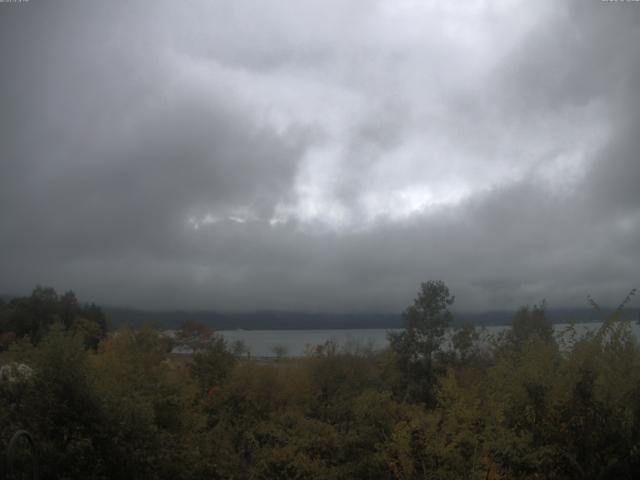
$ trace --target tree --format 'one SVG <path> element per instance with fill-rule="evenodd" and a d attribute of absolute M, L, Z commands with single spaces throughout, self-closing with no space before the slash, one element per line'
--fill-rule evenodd
<path fill-rule="evenodd" d="M 538 305 L 521 307 L 516 313 L 512 322 L 512 326 L 507 337 L 514 345 L 521 345 L 525 342 L 535 338 L 545 341 L 554 341 L 554 334 L 552 322 L 548 318 L 546 314 L 546 303 L 544 300 Z"/>
<path fill-rule="evenodd" d="M 90 439 L 102 428 L 97 399 L 89 379 L 89 354 L 85 349 L 81 337 L 63 328 L 61 324 L 54 324 L 36 347 L 26 340 L 13 345 L 11 352 L 15 358 L 29 366 L 33 373 L 25 384 L 25 388 L 18 401 L 12 402 L 13 408 L 3 402 L 3 409 L 14 410 L 19 422 L 31 432 L 37 440 L 43 478 L 86 478 L 84 473 L 100 460 L 99 446 Z"/>
<path fill-rule="evenodd" d="M 234 341 L 231 349 L 234 355 L 238 357 L 245 355 L 250 359 L 250 349 L 244 340 L 239 339 Z"/>
<path fill-rule="evenodd" d="M 479 333 L 473 325 L 469 323 L 465 323 L 462 327 L 458 328 L 452 336 L 451 339 L 452 346 L 459 361 L 464 363 L 474 356 L 477 351 L 477 343 L 480 337 Z"/>
<path fill-rule="evenodd" d="M 288 354 L 288 348 L 286 345 L 280 344 L 276 344 L 271 347 L 271 351 L 273 352 L 275 356 L 277 361 L 279 361 L 285 356 Z"/>
<path fill-rule="evenodd" d="M 423 401 L 428 404 L 434 402 L 433 388 L 436 382 L 433 361 L 443 342 L 446 329 L 451 325 L 452 315 L 449 309 L 455 299 L 443 281 L 429 281 L 421 284 L 421 288 L 413 304 L 404 311 L 403 318 L 406 327 L 401 333 L 390 333 L 389 338 L 391 349 L 395 352 L 398 366 L 406 382 L 404 388 L 406 397 L 414 400 Z"/>
<path fill-rule="evenodd" d="M 193 356 L 193 362 L 191 366 L 191 371 L 192 375 L 203 391 L 207 391 L 214 387 L 217 387 L 225 381 L 231 372 L 236 362 L 235 355 L 228 350 L 225 341 L 221 336 L 214 335 L 206 348 L 198 351 Z"/>
<path fill-rule="evenodd" d="M 405 329 L 402 333 L 391 336 L 392 346 L 397 343 L 398 337 L 404 337 L 400 343 L 408 344 L 410 350 L 406 352 L 414 360 L 421 359 L 431 361 L 435 352 L 439 350 L 443 341 L 445 332 L 452 322 L 452 315 L 448 308 L 453 304 L 455 297 L 451 295 L 447 286 L 441 281 L 431 281 L 421 284 L 421 289 L 413 304 L 404 311 L 403 318 L 405 325 Z"/>
<path fill-rule="evenodd" d="M 73 291 L 68 291 L 59 298 L 60 319 L 65 329 L 71 329 L 78 314 L 80 307 L 79 303 L 75 294 Z"/>
<path fill-rule="evenodd" d="M 95 348 L 101 340 L 105 338 L 107 330 L 107 320 L 102 310 L 94 304 L 87 304 L 81 305 L 71 290 L 59 296 L 53 288 L 37 286 L 29 297 L 14 298 L 6 305 L 0 308 L 0 344 L 6 348 L 7 342 L 18 338 L 27 337 L 35 344 L 41 341 L 54 324 L 60 323 L 65 331 L 78 332 L 84 335 L 85 346 Z"/>
<path fill-rule="evenodd" d="M 184 320 L 176 333 L 176 339 L 178 343 L 188 346 L 195 352 L 206 349 L 212 341 L 215 333 L 206 325 L 200 322 L 193 320 Z"/>

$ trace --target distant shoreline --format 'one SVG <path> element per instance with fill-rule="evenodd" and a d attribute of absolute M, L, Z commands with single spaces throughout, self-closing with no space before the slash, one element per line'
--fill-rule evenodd
<path fill-rule="evenodd" d="M 188 320 L 200 322 L 215 330 L 353 330 L 403 328 L 403 322 L 400 314 L 378 313 L 324 313 L 263 311 L 249 312 L 185 311 L 152 311 L 107 307 L 103 309 L 113 326 L 149 324 L 168 329 L 176 328 L 183 322 Z M 602 321 L 614 309 L 604 309 L 599 313 L 590 308 L 565 308 L 561 309 L 548 309 L 547 314 L 552 323 L 586 323 Z M 501 326 L 510 325 L 515 311 L 499 311 L 475 313 L 454 312 L 454 326 L 470 323 L 477 326 Z M 639 318 L 640 310 L 636 308 L 625 310 L 624 317 L 634 321 Z"/>

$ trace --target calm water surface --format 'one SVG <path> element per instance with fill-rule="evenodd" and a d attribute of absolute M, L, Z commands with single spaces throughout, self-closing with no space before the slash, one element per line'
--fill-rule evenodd
<path fill-rule="evenodd" d="M 337 330 L 226 330 L 218 331 L 230 345 L 237 340 L 244 341 L 253 356 L 268 357 L 275 356 L 273 349 L 277 346 L 285 347 L 287 356 L 297 356 L 304 355 L 307 349 L 324 343 L 329 340 L 335 340 L 340 346 L 351 345 L 370 346 L 376 349 L 384 349 L 388 344 L 387 333 L 391 331 L 398 331 L 391 329 L 353 329 Z M 601 325 L 600 323 L 584 323 L 575 325 L 576 333 L 580 335 Z M 495 335 L 509 327 L 503 326 L 484 327 L 484 335 Z M 555 324 L 554 328 L 558 335 L 567 329 L 568 324 Z M 640 339 L 640 326 L 634 323 L 632 327 L 636 336 Z"/>

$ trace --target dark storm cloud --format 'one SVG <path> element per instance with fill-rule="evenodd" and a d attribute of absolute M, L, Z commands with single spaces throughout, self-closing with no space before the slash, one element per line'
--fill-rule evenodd
<path fill-rule="evenodd" d="M 441 277 L 452 287 L 462 308 L 497 309 L 547 299 L 554 305 L 580 305 L 588 292 L 605 303 L 618 301 L 638 281 L 640 226 L 638 101 L 640 10 L 634 3 L 570 2 L 470 4 L 356 2 L 272 3 L 257 10 L 253 2 L 36 2 L 0 5 L 1 105 L 0 248 L 0 291 L 25 291 L 38 282 L 77 290 L 81 296 L 105 303 L 154 307 L 324 310 L 400 310 L 410 301 L 420 281 Z"/>
<path fill-rule="evenodd" d="M 9 81 L 3 90 L 10 109 L 2 116 L 8 127 L 3 130 L 3 190 L 8 196 L 2 207 L 6 221 L 3 248 L 10 253 L 30 246 L 34 255 L 81 255 L 87 250 L 94 253 L 120 253 L 122 248 L 152 249 L 174 241 L 174 235 L 183 228 L 187 215 L 240 203 L 267 214 L 278 200 L 286 196 L 302 141 L 302 135 L 291 131 L 285 138 L 251 117 L 251 112 L 234 100 L 232 90 L 207 91 L 167 70 L 153 50 L 145 57 L 126 43 L 136 39 L 135 25 L 130 25 L 121 33 L 116 26 L 127 17 L 122 5 L 104 21 L 100 5 L 94 11 L 85 4 L 35 5 L 11 13 L 4 21 L 20 32 L 3 43 Z"/>

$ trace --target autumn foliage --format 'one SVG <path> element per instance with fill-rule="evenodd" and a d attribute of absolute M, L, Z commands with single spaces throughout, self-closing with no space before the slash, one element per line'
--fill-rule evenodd
<path fill-rule="evenodd" d="M 406 337 L 392 340 L 390 348 L 381 352 L 358 346 L 343 347 L 330 342 L 300 358 L 284 358 L 277 362 L 234 355 L 217 335 L 193 356 L 177 356 L 168 352 L 166 341 L 154 328 L 120 329 L 101 339 L 95 349 L 88 345 L 84 331 L 54 321 L 38 339 L 23 334 L 0 357 L 0 363 L 21 362 L 33 368 L 33 375 L 22 382 L 0 383 L 0 434 L 4 442 L 14 429 L 27 428 L 38 441 L 43 478 L 265 479 L 633 479 L 640 473 L 640 348 L 629 323 L 618 312 L 586 335 L 571 326 L 558 337 L 550 327 L 542 305 L 517 312 L 513 329 L 491 339 L 469 326 L 453 331 L 459 337 L 446 347 L 443 332 L 450 327 L 448 309 L 453 297 L 435 283 L 421 290 L 410 316 Z M 435 304 L 427 305 L 431 294 L 439 295 Z M 429 321 L 438 329 L 429 332 Z"/>

